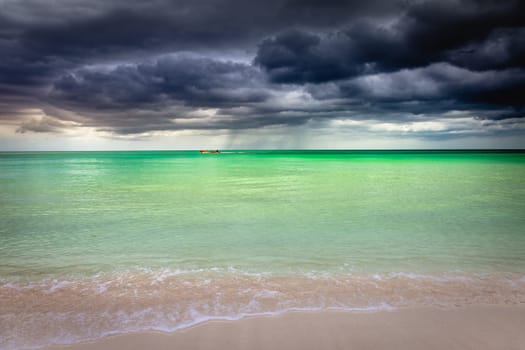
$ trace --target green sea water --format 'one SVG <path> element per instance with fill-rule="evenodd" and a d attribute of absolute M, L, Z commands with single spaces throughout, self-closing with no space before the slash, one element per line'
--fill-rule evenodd
<path fill-rule="evenodd" d="M 410 306 L 459 306 L 473 304 L 525 304 L 525 152 L 471 151 L 225 151 L 220 154 L 201 154 L 197 151 L 142 152 L 16 152 L 0 154 L 0 350 L 29 349 L 96 339 L 107 335 L 145 330 L 174 331 L 211 319 L 235 319 L 249 315 L 276 314 L 292 310 L 342 309 L 349 311 L 375 311 Z"/>
<path fill-rule="evenodd" d="M 68 152 L 0 153 L 0 277 L 26 276 L 30 278 L 48 275 L 90 274 L 102 271 L 136 268 L 207 269 L 237 269 L 250 272 L 276 272 L 280 273 L 349 271 L 368 272 L 525 271 L 525 153 L 441 151 L 227 151 L 217 155 L 202 155 L 195 151 L 162 151 L 158 152 Z"/>

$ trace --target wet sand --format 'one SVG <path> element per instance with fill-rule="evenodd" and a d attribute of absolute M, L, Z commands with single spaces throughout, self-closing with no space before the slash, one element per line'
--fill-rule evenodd
<path fill-rule="evenodd" d="M 432 349 L 525 350 L 525 304 L 509 306 L 498 306 L 482 305 L 443 309 L 431 307 L 407 308 L 394 311 L 387 311 L 364 313 L 337 311 L 307 312 L 292 312 L 278 316 L 255 317 L 232 321 L 211 321 L 173 333 L 146 332 L 121 335 L 109 337 L 92 342 L 48 348 L 57 350 L 144 349 L 269 349 L 305 350 L 310 349 L 399 349 L 407 350 Z"/>

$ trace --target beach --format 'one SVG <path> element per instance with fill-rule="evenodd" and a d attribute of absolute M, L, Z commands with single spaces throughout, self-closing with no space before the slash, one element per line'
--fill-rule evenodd
<path fill-rule="evenodd" d="M 171 334 L 148 332 L 109 337 L 101 340 L 66 346 L 51 347 L 47 350 L 144 349 L 240 349 L 284 349 L 288 350 L 327 349 L 367 349 L 374 350 L 387 349 L 391 350 L 434 349 L 521 350 L 525 345 L 525 305 L 515 306 L 477 306 L 448 309 L 426 308 L 412 308 L 388 312 L 354 313 L 337 311 L 309 312 L 293 312 L 278 316 L 256 317 L 233 321 L 211 321 Z"/>
<path fill-rule="evenodd" d="M 0 350 L 489 350 L 525 350 L 525 0 L 406 0 L 384 1 L 326 0 L 154 0 L 0 0 Z"/>
<path fill-rule="evenodd" d="M 422 348 L 513 349 L 524 342 L 515 328 L 522 325 L 525 299 L 525 152 L 509 151 L 223 151 L 219 154 L 201 154 L 197 151 L 92 152 L 0 152 L 0 345 L 1 350 L 41 349 L 56 346 L 126 348 L 206 348 L 218 343 L 217 348 L 371 348 Z"/>

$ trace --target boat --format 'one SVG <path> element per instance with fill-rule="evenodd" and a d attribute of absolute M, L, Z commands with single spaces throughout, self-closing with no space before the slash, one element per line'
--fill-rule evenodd
<path fill-rule="evenodd" d="M 220 154 L 220 151 L 218 150 L 200 150 L 199 152 L 202 154 Z"/>

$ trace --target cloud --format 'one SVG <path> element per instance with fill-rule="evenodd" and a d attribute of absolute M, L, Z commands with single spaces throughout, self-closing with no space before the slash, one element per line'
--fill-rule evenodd
<path fill-rule="evenodd" d="M 369 74 L 345 80 L 321 84 L 310 84 L 301 89 L 296 86 L 278 86 L 267 84 L 261 71 L 255 67 L 244 63 L 214 60 L 197 56 L 171 55 L 153 61 L 106 68 L 94 68 L 76 71 L 57 80 L 52 91 L 53 104 L 63 109 L 81 113 L 83 125 L 118 134 L 137 134 L 157 130 L 237 130 L 278 126 L 321 125 L 333 119 L 371 120 L 400 125 L 416 121 L 420 125 L 431 125 L 434 118 L 456 118 L 457 114 L 448 111 L 468 111 L 468 117 L 489 120 L 515 119 L 523 116 L 523 100 L 516 99 L 512 93 L 504 95 L 505 101 L 492 100 L 486 96 L 502 94 L 506 89 L 514 92 L 525 80 L 525 70 L 514 69 L 477 72 L 443 63 L 388 73 Z M 417 132 L 441 130 L 425 130 L 415 128 Z M 387 131 L 373 128 L 368 131 Z M 71 115 L 66 115 L 67 120 L 72 120 Z"/>
<path fill-rule="evenodd" d="M 383 73 L 364 76 L 343 82 L 338 84 L 341 93 L 348 97 L 357 98 L 373 102 L 399 102 L 418 101 L 422 102 L 449 101 L 459 104 L 475 104 L 513 106 L 521 109 L 525 104 L 525 70 L 521 69 L 493 70 L 480 72 L 472 71 L 445 63 L 436 63 L 423 68 L 405 69 L 391 73 Z"/>
<path fill-rule="evenodd" d="M 470 43 L 458 49 L 450 51 L 447 58 L 450 62 L 458 66 L 476 70 L 499 69 L 518 67 L 522 67 L 525 60 L 525 28 L 522 27 L 518 28 L 503 28 L 494 30 L 485 40 Z"/>
<path fill-rule="evenodd" d="M 206 52 L 212 50 L 225 52 L 232 51 L 243 51 L 252 46 L 263 36 L 289 26 L 291 19 L 295 24 L 315 28 L 321 28 L 348 21 L 358 15 L 387 12 L 392 6 L 383 6 L 380 1 L 361 2 L 356 0 L 348 1 L 333 0 L 324 2 L 312 1 L 302 2 L 283 0 L 269 0 L 264 2 L 239 0 L 176 0 L 132 1 L 116 0 L 105 1 L 99 0 L 55 0 L 48 2 L 37 0 L 4 0 L 0 17 L 0 48 L 3 58 L 0 64 L 0 77 L 3 82 L 16 85 L 41 84 L 75 67 L 111 61 L 125 61 L 131 57 L 138 58 L 180 51 Z"/>
<path fill-rule="evenodd" d="M 181 55 L 169 55 L 153 61 L 134 64 L 119 65 L 115 67 L 82 69 L 60 77 L 54 84 L 51 93 L 51 99 L 54 105 L 65 109 L 79 112 L 89 119 L 88 124 L 100 127 L 118 128 L 120 132 L 141 132 L 145 130 L 176 129 L 183 127 L 194 127 L 196 119 L 206 119 L 206 125 L 218 125 L 208 119 L 222 111 L 239 109 L 239 113 L 270 98 L 271 92 L 265 87 L 264 78 L 259 70 L 247 64 L 209 59 L 204 57 Z M 223 120 L 228 120 L 228 116 L 222 116 Z"/>
<path fill-rule="evenodd" d="M 0 124 L 18 125 L 18 132 L 63 132 L 85 128 L 96 132 L 131 137 L 153 132 L 191 130 L 230 132 L 252 129 L 273 130 L 300 127 L 316 129 L 344 127 L 332 121 L 351 121 L 352 126 L 374 134 L 408 130 L 405 134 L 432 135 L 459 134 L 461 128 L 482 134 L 483 127 L 489 134 L 522 129 L 504 121 L 523 119 L 525 107 L 525 9 L 522 1 L 458 0 L 361 1 L 353 0 L 271 0 L 263 2 L 240 0 L 156 0 L 147 2 L 135 0 L 86 1 L 82 0 L 5 0 L 0 16 Z M 443 120 L 475 120 L 475 129 L 462 122 L 452 128 L 444 127 Z M 43 114 L 32 114 L 37 109 Z"/>
<path fill-rule="evenodd" d="M 395 71 L 401 69 L 422 67 L 433 63 L 450 61 L 467 68 L 480 67 L 487 69 L 519 66 L 523 55 L 522 42 L 523 28 L 525 20 L 516 14 L 524 11 L 522 3 L 513 1 L 501 3 L 478 1 L 446 1 L 442 2 L 418 2 L 390 23 L 385 23 L 375 20 L 363 20 L 348 24 L 345 28 L 318 34 L 314 34 L 306 30 L 292 29 L 263 40 L 259 46 L 254 62 L 263 68 L 275 83 L 317 83 L 345 79 L 365 74 Z M 484 42 L 492 42 L 496 40 L 502 40 L 500 52 L 486 53 L 482 46 Z M 483 64 L 472 62 L 467 55 L 461 53 L 473 53 L 476 48 L 480 51 L 476 55 Z M 490 59 L 482 55 L 491 55 Z"/>
<path fill-rule="evenodd" d="M 254 63 L 264 69 L 269 75 L 272 81 L 278 83 L 296 83 L 301 84 L 309 82 L 315 83 L 341 79 L 365 73 L 366 67 L 358 55 L 353 52 L 352 44 L 347 37 L 337 34 L 321 38 L 321 36 L 300 30 L 292 29 L 271 38 L 265 39 L 260 45 Z"/>
<path fill-rule="evenodd" d="M 16 132 L 19 133 L 33 132 L 38 133 L 60 133 L 67 129 L 77 126 L 79 125 L 75 122 L 71 122 L 64 121 L 48 116 L 44 115 L 39 117 L 34 117 L 28 121 L 22 123 L 19 128 L 17 128 Z"/>
<path fill-rule="evenodd" d="M 143 106 L 150 106 L 153 110 L 156 104 L 164 105 L 174 100 L 184 104 L 201 107 L 228 106 L 238 106 L 243 104 L 262 101 L 266 99 L 268 95 L 262 83 L 263 78 L 259 71 L 246 64 L 224 61 L 213 60 L 208 58 L 184 56 L 168 56 L 149 63 L 120 65 L 109 69 L 87 69 L 79 70 L 61 77 L 53 84 L 53 96 L 59 100 L 74 104 L 95 106 L 99 109 L 108 109 L 133 108 Z"/>

